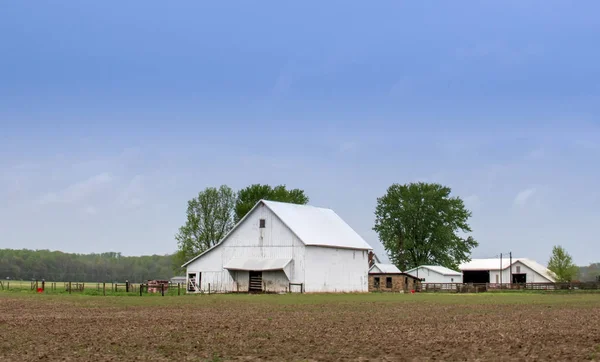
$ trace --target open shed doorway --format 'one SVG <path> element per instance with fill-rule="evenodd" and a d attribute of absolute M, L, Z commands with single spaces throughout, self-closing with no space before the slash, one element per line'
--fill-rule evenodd
<path fill-rule="evenodd" d="M 188 273 L 188 278 L 187 291 L 190 292 L 196 292 L 201 284 L 201 273 L 198 273 L 198 278 L 196 278 L 196 273 Z"/>
<path fill-rule="evenodd" d="M 526 274 L 520 273 L 518 274 L 512 274 L 512 283 L 517 284 L 523 284 L 527 283 Z"/>
<path fill-rule="evenodd" d="M 262 284 L 262 271 L 249 271 L 249 292 L 252 293 L 261 292 L 263 291 Z"/>
<path fill-rule="evenodd" d="M 468 284 L 470 283 L 475 284 L 483 284 L 488 283 L 490 282 L 490 278 L 489 271 L 484 270 L 482 271 L 477 270 L 475 271 L 463 271 L 463 283 Z"/>

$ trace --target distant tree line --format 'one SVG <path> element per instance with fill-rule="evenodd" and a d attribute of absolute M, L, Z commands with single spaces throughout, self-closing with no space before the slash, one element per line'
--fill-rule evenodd
<path fill-rule="evenodd" d="M 122 282 L 126 280 L 133 282 L 142 282 L 151 279 L 169 279 L 175 275 L 172 255 L 132 256 L 124 256 L 117 252 L 111 252 L 96 254 L 76 254 L 45 250 L 26 250 L 0 249 L 0 279 L 22 280 L 43 279 L 51 281 L 111 282 L 115 281 Z"/>
<path fill-rule="evenodd" d="M 584 282 L 591 281 L 600 281 L 600 263 L 593 263 L 586 267 L 582 267 L 584 266 L 578 268 L 578 278 L 579 280 Z"/>

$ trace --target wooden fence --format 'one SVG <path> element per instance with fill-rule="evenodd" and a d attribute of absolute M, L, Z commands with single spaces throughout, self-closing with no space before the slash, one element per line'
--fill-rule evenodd
<path fill-rule="evenodd" d="M 103 282 L 94 282 L 90 283 L 80 282 L 47 282 L 43 280 L 33 281 L 22 281 L 0 280 L 0 290 L 11 291 L 22 291 L 27 290 L 35 292 L 62 292 L 70 294 L 94 291 L 103 295 L 109 295 L 115 293 L 133 293 L 141 295 L 144 293 L 160 293 L 165 296 L 170 289 L 173 296 L 177 290 L 176 295 L 180 295 L 185 294 L 185 284 L 179 283 L 169 283 L 164 285 L 161 291 L 161 286 L 150 283 L 132 283 L 128 281 L 121 283 L 113 282 L 109 283 Z"/>
<path fill-rule="evenodd" d="M 600 282 L 573 282 L 569 283 L 519 283 L 504 284 L 494 283 L 477 284 L 449 283 L 422 283 L 421 288 L 421 292 L 443 292 L 466 293 L 475 293 L 492 291 L 529 290 L 559 291 L 562 290 L 600 290 Z"/>

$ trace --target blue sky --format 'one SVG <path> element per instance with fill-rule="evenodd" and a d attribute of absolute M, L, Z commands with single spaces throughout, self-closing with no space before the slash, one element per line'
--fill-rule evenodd
<path fill-rule="evenodd" d="M 492 257 L 504 251 L 546 263 L 553 245 L 562 243 L 580 265 L 600 261 L 597 226 L 600 219 L 600 46 L 599 2 L 591 1 L 376 2 L 237 2 L 159 1 L 41 2 L 5 1 L 0 7 L 0 248 L 45 248 L 76 252 L 120 251 L 127 255 L 173 252 L 176 246 L 173 236 L 185 219 L 186 201 L 205 187 L 227 184 L 236 189 L 257 182 L 304 188 L 315 206 L 331 207 L 382 254 L 373 226 L 376 199 L 393 183 L 425 181 L 445 183 L 472 208 L 474 236 L 480 243 L 472 257 Z"/>

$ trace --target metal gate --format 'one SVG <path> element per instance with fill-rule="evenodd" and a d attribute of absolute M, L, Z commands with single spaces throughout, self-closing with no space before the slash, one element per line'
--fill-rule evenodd
<path fill-rule="evenodd" d="M 249 292 L 261 292 L 262 290 L 262 272 L 260 271 L 249 271 Z"/>

